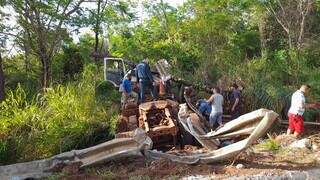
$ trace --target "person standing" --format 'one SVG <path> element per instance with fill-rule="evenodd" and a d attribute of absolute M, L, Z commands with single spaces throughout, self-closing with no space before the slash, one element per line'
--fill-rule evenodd
<path fill-rule="evenodd" d="M 306 99 L 305 97 L 309 92 L 311 88 L 311 86 L 307 85 L 302 85 L 299 90 L 298 90 L 292 94 L 291 101 L 291 105 L 288 114 L 289 125 L 287 131 L 287 135 L 289 135 L 293 133 L 296 138 L 300 137 L 304 131 L 304 122 L 303 115 L 306 109 L 312 108 L 316 109 L 320 107 L 316 105 L 318 104 L 306 103 Z"/>
<path fill-rule="evenodd" d="M 132 79 L 131 73 L 128 73 L 124 78 L 122 82 L 123 89 L 122 92 L 122 108 L 123 110 L 125 106 L 130 98 L 132 98 L 134 101 L 134 103 L 137 103 L 138 99 L 138 97 L 137 93 L 136 93 L 132 90 L 132 86 L 131 77 Z"/>
<path fill-rule="evenodd" d="M 231 118 L 232 120 L 238 118 L 240 115 L 240 102 L 241 94 L 238 88 L 238 86 L 235 82 L 232 86 L 232 91 L 230 99 L 231 103 Z"/>
<path fill-rule="evenodd" d="M 152 75 L 149 64 L 147 59 L 144 59 L 143 61 L 136 66 L 136 72 L 137 82 L 139 82 L 140 92 L 139 96 L 140 100 L 140 104 L 141 103 L 145 102 L 145 92 L 147 88 L 150 88 L 153 100 L 156 100 L 157 98 L 156 90 L 155 88 L 156 84 L 152 76 Z"/>
<path fill-rule="evenodd" d="M 211 112 L 209 118 L 209 122 L 211 126 L 213 126 L 217 124 L 219 126 L 218 128 L 222 127 L 223 125 L 222 121 L 223 109 L 223 97 L 220 93 L 220 89 L 218 87 L 214 87 L 216 88 L 213 88 L 213 95 L 209 98 L 208 103 L 211 103 L 212 109 L 211 107 Z"/>

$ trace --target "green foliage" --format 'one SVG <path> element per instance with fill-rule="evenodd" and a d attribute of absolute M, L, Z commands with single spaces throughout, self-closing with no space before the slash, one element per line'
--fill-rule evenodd
<path fill-rule="evenodd" d="M 309 101 L 320 100 L 319 89 L 320 74 L 317 68 L 319 63 L 318 48 L 318 41 L 314 40 L 307 43 L 302 51 L 287 49 L 287 38 L 281 27 L 260 2 L 231 0 L 227 1 L 202 1 L 198 0 L 187 2 L 181 7 L 177 9 L 161 3 L 155 3 L 147 6 L 150 18 L 132 28 L 126 28 L 119 32 L 114 33 L 110 38 L 111 45 L 110 50 L 113 54 L 137 61 L 147 57 L 154 60 L 165 58 L 173 65 L 173 74 L 200 86 L 204 84 L 215 85 L 218 79 L 222 78 L 229 82 L 237 81 L 244 87 L 243 96 L 246 111 L 251 111 L 260 108 L 269 108 L 283 114 L 283 118 L 287 118 L 283 109 L 290 104 L 290 95 L 303 83 L 312 84 L 313 88 Z M 318 13 L 313 12 L 313 22 L 320 21 Z M 265 43 L 262 48 L 262 40 Z"/>
<path fill-rule="evenodd" d="M 87 66 L 80 81 L 78 82 L 71 82 L 64 86 L 59 85 L 49 89 L 44 95 L 39 94 L 31 101 L 27 101 L 25 91 L 19 86 L 13 91 L 9 91 L 7 98 L 0 106 L 0 139 L 0 162 L 5 163 L 16 161 L 36 159 L 47 157 L 58 153 L 77 148 L 84 148 L 112 138 L 115 131 L 115 125 L 116 117 L 118 106 L 113 105 L 100 102 L 95 99 L 96 95 L 96 83 L 94 80 L 96 69 L 94 66 Z M 109 89 L 109 93 L 116 95 L 116 90 Z M 104 96 L 101 91 L 100 96 Z"/>
<path fill-rule="evenodd" d="M 151 178 L 149 176 L 145 175 L 140 175 L 136 176 L 133 176 L 128 179 L 130 180 L 151 180 Z"/>
<path fill-rule="evenodd" d="M 32 99 L 34 95 L 34 94 L 38 93 L 40 88 L 38 70 L 39 72 L 39 68 L 37 68 L 37 61 L 33 56 L 29 56 L 28 60 L 30 65 L 30 69 L 26 69 L 26 65 L 24 59 L 24 57 L 20 54 L 8 58 L 8 57 L 4 58 L 4 65 L 3 63 L 6 82 L 6 88 L 9 89 L 15 89 L 20 85 L 22 89 L 24 89 L 25 92 L 28 100 Z"/>
<path fill-rule="evenodd" d="M 242 56 L 241 59 L 251 59 L 255 57 L 259 57 L 261 55 L 260 52 L 261 52 L 260 48 L 260 42 L 259 33 L 256 31 L 247 31 L 243 33 L 241 33 L 234 38 L 235 49 L 237 49 L 241 55 Z"/>
<path fill-rule="evenodd" d="M 80 45 L 77 45 L 73 43 L 69 43 L 62 46 L 62 50 L 63 50 L 53 61 L 53 71 L 55 79 L 62 79 L 67 80 L 72 79 L 70 80 L 75 80 L 79 74 L 83 71 L 83 67 L 85 63 L 85 59 L 87 59 L 87 57 L 83 55 L 84 48 L 86 48 L 84 45 L 83 48 L 80 48 Z"/>
<path fill-rule="evenodd" d="M 120 102 L 120 94 L 119 92 L 114 90 L 115 88 L 112 83 L 111 83 L 107 81 L 101 81 L 97 83 L 96 91 L 95 92 L 95 96 L 97 100 L 98 101 L 104 103 L 116 103 Z"/>
<path fill-rule="evenodd" d="M 117 179 L 117 174 L 113 172 L 109 169 L 102 169 L 90 168 L 86 168 L 85 171 L 85 173 L 91 175 L 93 174 L 97 176 L 103 177 L 105 179 Z"/>
<path fill-rule="evenodd" d="M 261 149 L 265 151 L 275 151 L 279 150 L 281 146 L 280 145 L 276 140 L 269 135 L 267 136 L 270 138 L 261 143 L 256 146 L 258 147 L 256 148 Z"/>

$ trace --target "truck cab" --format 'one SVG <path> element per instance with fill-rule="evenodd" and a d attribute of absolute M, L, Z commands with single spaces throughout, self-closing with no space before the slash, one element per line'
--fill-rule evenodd
<path fill-rule="evenodd" d="M 137 80 L 135 76 L 135 65 L 133 62 L 127 61 L 121 58 L 107 57 L 105 58 L 104 59 L 104 79 L 107 81 L 111 82 L 115 87 L 119 87 L 124 77 L 127 73 L 131 73 L 132 75 L 132 82 L 136 82 Z"/>

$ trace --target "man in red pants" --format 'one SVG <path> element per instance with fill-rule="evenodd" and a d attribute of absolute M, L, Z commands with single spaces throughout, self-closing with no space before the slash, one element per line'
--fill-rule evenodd
<path fill-rule="evenodd" d="M 291 106 L 288 113 L 289 125 L 288 129 L 287 130 L 287 135 L 289 135 L 293 133 L 296 138 L 300 137 L 304 131 L 304 123 L 303 114 L 305 111 L 305 109 L 314 108 L 318 108 L 320 107 L 316 104 L 306 103 L 306 99 L 305 97 L 309 92 L 311 88 L 309 85 L 302 85 L 299 90 L 298 90 L 294 93 L 293 94 L 291 100 Z"/>

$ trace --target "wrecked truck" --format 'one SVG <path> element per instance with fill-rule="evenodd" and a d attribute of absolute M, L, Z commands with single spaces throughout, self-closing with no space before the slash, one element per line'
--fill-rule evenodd
<path fill-rule="evenodd" d="M 220 129 L 213 131 L 207 132 L 198 116 L 193 111 L 189 111 L 188 105 L 184 104 L 179 106 L 178 120 L 182 125 L 185 130 L 198 140 L 200 144 L 208 150 L 204 152 L 192 152 L 188 154 L 176 152 L 163 152 L 153 149 L 153 144 L 152 140 L 144 130 L 140 128 L 135 129 L 130 137 L 117 138 L 95 146 L 80 150 L 74 150 L 62 153 L 47 159 L 15 164 L 4 166 L 0 166 L 0 179 L 15 179 L 38 178 L 46 177 L 56 172 L 60 172 L 64 166 L 77 164 L 79 169 L 93 166 L 121 158 L 130 157 L 144 156 L 151 159 L 158 159 L 163 158 L 174 162 L 190 164 L 203 163 L 212 163 L 224 161 L 235 157 L 255 142 L 259 138 L 264 135 L 274 122 L 279 115 L 271 110 L 261 109 L 245 114 L 234 120 L 227 123 Z M 230 138 L 240 137 L 241 135 L 242 139 L 230 145 L 223 147 L 219 147 L 222 140 Z"/>
<path fill-rule="evenodd" d="M 165 59 L 157 61 L 155 65 L 156 71 L 151 68 L 152 74 L 159 90 L 159 101 L 151 102 L 152 98 L 151 97 L 150 92 L 146 92 L 146 101 L 148 102 L 139 105 L 129 100 L 127 104 L 121 106 L 121 114 L 119 118 L 116 137 L 128 137 L 135 128 L 142 128 L 154 142 L 154 146 L 161 146 L 161 144 L 168 143 L 177 144 L 178 131 L 177 120 L 178 102 L 171 90 L 170 84 L 171 76 L 169 72 L 170 65 Z M 122 58 L 114 58 L 108 57 L 104 59 L 104 70 L 105 80 L 111 82 L 115 87 L 119 87 L 124 76 L 128 74 L 132 76 L 131 82 L 133 83 L 133 91 L 139 92 L 137 83 L 137 79 L 135 76 L 136 64 L 131 61 L 120 59 Z"/>
<path fill-rule="evenodd" d="M 226 123 L 222 128 L 213 130 L 208 126 L 208 122 L 197 109 L 192 101 L 190 88 L 185 88 L 182 94 L 183 103 L 178 103 L 178 101 L 162 97 L 162 100 L 147 102 L 139 105 L 131 104 L 127 104 L 119 119 L 118 132 L 115 139 L 95 146 L 84 149 L 65 152 L 46 159 L 3 166 L 0 166 L 0 179 L 15 179 L 38 178 L 46 177 L 56 172 L 60 172 L 65 166 L 71 165 L 75 165 L 80 169 L 97 165 L 113 160 L 129 157 L 143 156 L 150 159 L 167 159 L 174 162 L 187 164 L 206 163 L 214 163 L 223 161 L 234 158 L 266 133 L 279 115 L 271 110 L 261 109 L 243 115 L 236 119 Z M 160 151 L 158 147 L 168 143 L 174 146 L 178 143 L 180 143 L 190 136 L 206 150 L 202 151 L 191 152 L 167 151 Z M 166 78 L 170 79 L 170 75 L 166 70 L 166 64 L 163 60 L 164 65 L 158 65 L 158 77 L 162 80 Z M 118 59 L 117 62 L 123 63 L 121 66 L 116 65 L 117 71 L 111 71 L 119 75 L 113 77 L 123 77 L 120 73 L 128 73 L 124 66 L 124 61 Z M 222 143 L 231 139 L 235 142 L 226 146 Z M 122 81 L 114 82 L 115 86 Z M 110 73 L 105 67 L 106 74 Z M 111 81 L 112 77 L 108 77 Z"/>

